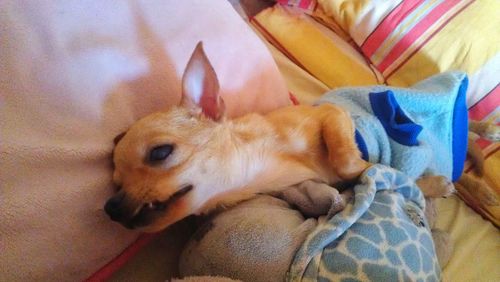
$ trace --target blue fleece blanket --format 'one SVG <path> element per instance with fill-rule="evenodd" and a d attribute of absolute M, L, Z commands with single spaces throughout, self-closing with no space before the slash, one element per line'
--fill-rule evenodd
<path fill-rule="evenodd" d="M 425 174 L 442 175 L 454 180 L 458 179 L 462 172 L 466 154 L 468 121 L 465 97 L 468 82 L 465 74 L 460 72 L 448 72 L 427 79 L 409 88 L 379 86 L 339 89 L 325 94 L 317 104 L 332 103 L 339 105 L 350 112 L 356 128 L 356 141 L 365 159 L 373 163 L 380 163 L 364 172 L 354 190 L 355 194 L 354 203 L 347 206 L 345 210 L 329 219 L 325 219 L 306 240 L 297 253 L 288 273 L 290 281 L 440 281 L 440 272 L 431 235 L 424 216 L 424 198 L 413 180 Z"/>
<path fill-rule="evenodd" d="M 423 212 L 425 203 L 422 193 L 412 180 L 403 173 L 382 165 L 375 165 L 364 172 L 354 190 L 355 194 L 354 202 L 330 219 L 324 218 L 315 230 L 308 237 L 296 254 L 288 275 L 288 281 L 411 281 L 440 281 L 440 269 L 435 252 L 431 234 Z"/>
<path fill-rule="evenodd" d="M 466 155 L 468 123 L 465 98 L 468 82 L 466 75 L 460 72 L 447 72 L 429 78 L 409 88 L 402 88 L 383 86 L 379 86 L 352 88 L 343 88 L 325 94 L 317 104 L 326 103 L 336 104 L 349 111 L 354 121 L 356 129 L 356 140 L 364 158 L 373 163 L 381 163 L 400 170 L 415 179 L 423 174 L 442 175 L 454 181 L 458 180 L 462 172 Z"/>

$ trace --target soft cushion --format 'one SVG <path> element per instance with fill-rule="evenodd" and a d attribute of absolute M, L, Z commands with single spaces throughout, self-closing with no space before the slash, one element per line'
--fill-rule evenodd
<path fill-rule="evenodd" d="M 253 18 L 252 24 L 271 42 L 298 65 L 331 88 L 346 86 L 356 86 L 378 84 L 377 74 L 373 71 L 363 57 L 352 46 L 336 33 L 320 25 L 315 21 L 306 16 L 278 5 L 263 11 Z"/>
<path fill-rule="evenodd" d="M 468 107 L 471 107 L 495 89 L 500 81 L 499 73 L 500 69 L 500 34 L 498 30 L 500 19 L 497 14 L 500 7 L 500 2 L 493 0 L 475 1 L 471 0 L 445 1 L 409 1 L 393 0 L 380 2 L 371 0 L 318 0 L 319 7 L 336 21 L 351 37 L 366 57 L 383 75 L 388 85 L 409 86 L 432 75 L 449 70 L 461 70 L 467 73 L 470 79 L 470 86 L 467 98 Z"/>
<path fill-rule="evenodd" d="M 144 115 L 177 104 L 180 98 L 180 79 L 187 61 L 197 42 L 203 39 L 206 52 L 219 76 L 222 94 L 231 117 L 252 111 L 265 112 L 290 103 L 286 88 L 267 49 L 225 0 L 211 1 L 70 1 L 3 1 L 0 10 L 0 88 L 2 109 L 0 119 L 2 136 L 1 159 L 0 235 L 1 239 L 0 281 L 50 280 L 55 281 L 82 280 L 113 258 L 137 238 L 138 234 L 127 230 L 109 220 L 103 211 L 103 204 L 112 193 L 110 155 L 114 137 Z"/>

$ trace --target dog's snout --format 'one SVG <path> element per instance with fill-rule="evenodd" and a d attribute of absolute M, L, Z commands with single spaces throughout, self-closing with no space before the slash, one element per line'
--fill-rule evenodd
<path fill-rule="evenodd" d="M 108 200 L 105 205 L 104 208 L 105 211 L 113 221 L 119 221 L 121 220 L 123 216 L 122 209 L 122 203 L 124 198 L 124 194 L 120 193 L 119 193 Z"/>

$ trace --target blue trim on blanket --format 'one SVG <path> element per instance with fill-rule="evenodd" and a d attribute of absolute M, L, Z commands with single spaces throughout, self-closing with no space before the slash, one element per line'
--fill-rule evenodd
<path fill-rule="evenodd" d="M 362 155 L 363 160 L 368 161 L 369 161 L 369 158 L 368 151 L 366 143 L 363 138 L 359 131 L 356 128 L 355 133 L 355 140 L 360 151 Z"/>
<path fill-rule="evenodd" d="M 452 129 L 452 154 L 453 164 L 452 177 L 452 181 L 457 181 L 460 177 L 462 173 L 464 168 L 464 164 L 466 157 L 467 146 L 468 138 L 468 116 L 466 102 L 466 94 L 468 86 L 468 79 L 466 75 L 460 85 L 455 103 L 453 114 Z"/>
<path fill-rule="evenodd" d="M 388 135 L 395 141 L 403 145 L 410 146 L 415 146 L 419 144 L 417 138 L 423 128 L 419 125 L 415 123 L 404 113 L 394 96 L 393 92 L 389 90 L 382 92 L 373 92 L 369 94 L 370 103 L 374 114 L 380 121 Z"/>

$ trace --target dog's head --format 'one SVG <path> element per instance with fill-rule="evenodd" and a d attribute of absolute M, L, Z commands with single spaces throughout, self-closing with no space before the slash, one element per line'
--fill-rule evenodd
<path fill-rule="evenodd" d="M 215 73 L 203 50 L 201 41 L 196 47 L 188 63 L 182 79 L 183 95 L 181 105 L 162 112 L 154 113 L 138 121 L 124 134 L 116 138 L 113 159 L 115 167 L 113 181 L 119 188 L 117 194 L 108 200 L 105 206 L 105 210 L 112 220 L 120 222 L 125 226 L 151 232 L 160 230 L 197 211 L 204 202 L 202 198 L 210 196 L 210 191 L 197 191 L 197 189 L 205 189 L 203 182 L 214 177 L 208 173 L 213 170 L 214 164 L 209 161 L 215 149 L 208 148 L 213 131 L 224 116 L 224 103 L 219 95 L 219 84 Z"/>

